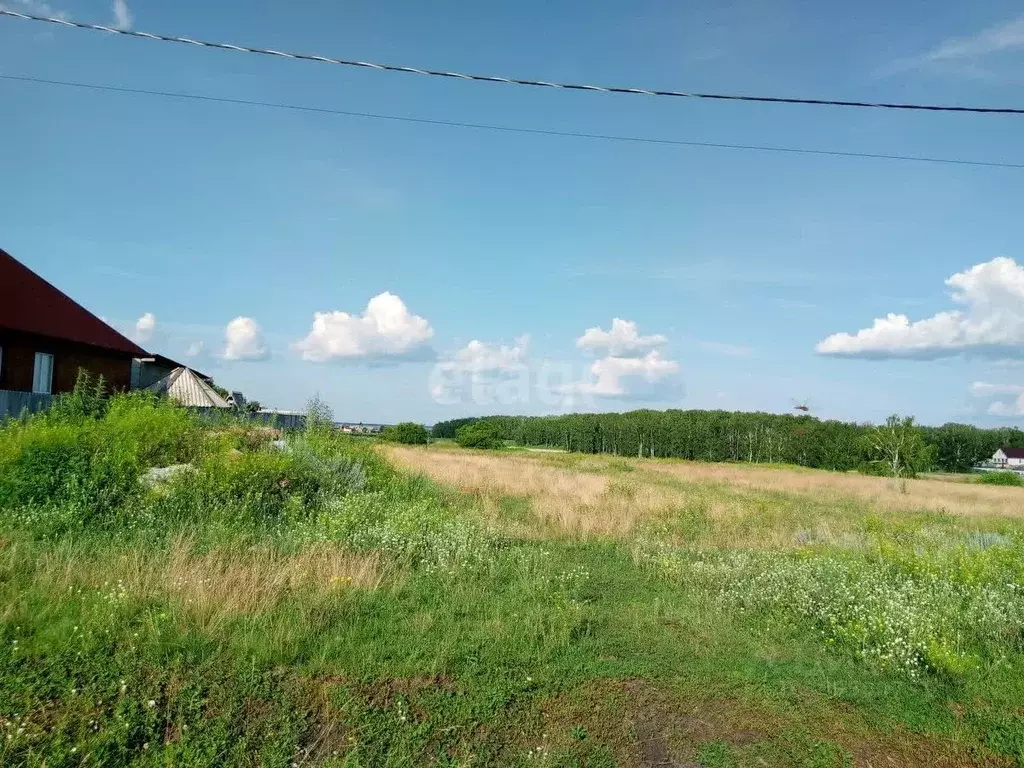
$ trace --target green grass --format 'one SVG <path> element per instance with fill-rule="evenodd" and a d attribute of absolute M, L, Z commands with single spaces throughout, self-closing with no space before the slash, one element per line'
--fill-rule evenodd
<path fill-rule="evenodd" d="M 949 765 L 1024 760 L 1020 621 L 996 619 L 961 636 L 963 649 L 935 647 L 913 675 L 857 651 L 856 599 L 830 636 L 828 616 L 803 609 L 793 593 L 802 589 L 825 601 L 856 573 L 864 590 L 940 578 L 966 600 L 987 585 L 1021 582 L 1021 548 L 1013 525 L 971 539 L 955 522 L 920 515 L 895 528 L 862 526 L 867 546 L 853 553 L 813 544 L 793 554 L 700 554 L 650 530 L 637 540 L 510 539 L 487 526 L 475 499 L 395 471 L 367 444 L 320 431 L 291 438 L 292 452 L 274 453 L 243 430 L 205 426 L 165 404 L 128 398 L 99 415 L 44 415 L 0 429 L 0 760 L 5 765 L 529 765 L 585 766 L 656 765 L 662 758 L 708 766 L 843 766 L 857 764 Z M 149 491 L 133 480 L 149 465 L 192 462 L 197 470 Z M 499 502 L 498 516 L 522 526 L 534 520 L 529 498 L 510 496 Z M 670 527 L 698 539 L 710 524 L 706 515 L 683 509 Z M 362 564 L 377 574 L 374 580 L 332 576 L 339 563 Z M 881 621 L 900 607 L 898 590 L 874 608 Z M 961 612 L 948 608 L 942 627 L 956 629 Z M 611 467 L 613 477 L 631 477 L 626 464 Z M 287 572 L 293 580 L 276 585 L 274 574 Z"/>

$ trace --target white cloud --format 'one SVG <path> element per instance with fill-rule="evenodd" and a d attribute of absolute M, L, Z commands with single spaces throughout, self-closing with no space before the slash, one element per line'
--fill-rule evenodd
<path fill-rule="evenodd" d="M 295 344 L 303 359 L 314 362 L 347 361 L 369 361 L 430 356 L 431 352 L 427 344 L 434 332 L 425 318 L 412 314 L 398 296 L 385 292 L 372 298 L 362 314 L 356 315 L 341 311 L 315 312 L 312 328 L 307 336 Z"/>
<path fill-rule="evenodd" d="M 942 311 L 929 318 L 911 321 L 906 315 L 891 313 L 874 321 L 872 327 L 859 330 L 855 334 L 836 333 L 821 341 L 816 347 L 818 354 L 826 355 L 871 358 L 933 359 L 958 355 L 998 357 L 1020 356 L 1024 351 L 1024 269 L 1011 258 L 999 257 L 951 276 L 945 283 L 952 289 L 952 300 L 965 308 Z"/>
<path fill-rule="evenodd" d="M 567 394 L 577 394 L 611 398 L 640 397 L 655 395 L 656 388 L 652 385 L 663 384 L 679 372 L 679 365 L 674 361 L 664 359 L 657 350 L 653 350 L 643 357 L 626 357 L 610 356 L 597 360 L 591 365 L 588 379 L 564 386 L 561 391 Z"/>
<path fill-rule="evenodd" d="M 882 71 L 889 74 L 914 69 L 929 69 L 976 77 L 992 77 L 994 73 L 985 67 L 990 57 L 1024 50 L 1024 15 L 991 26 L 972 36 L 949 38 L 930 50 L 916 56 L 900 60 Z"/>
<path fill-rule="evenodd" d="M 640 336 L 636 322 L 613 318 L 610 330 L 606 331 L 598 327 L 589 328 L 577 340 L 576 347 L 614 357 L 635 357 L 666 343 L 667 339 L 662 335 Z"/>
<path fill-rule="evenodd" d="M 978 381 L 971 384 L 970 389 L 971 395 L 981 398 L 1024 393 L 1024 386 L 1019 385 L 1001 384 L 996 384 Z"/>
<path fill-rule="evenodd" d="M 515 400 L 528 395 L 530 384 L 527 364 L 530 338 L 525 334 L 516 338 L 512 346 L 494 344 L 473 340 L 453 354 L 450 358 L 437 363 L 432 371 L 429 386 L 432 397 L 439 402 L 455 403 L 469 399 L 474 402 L 492 402 L 503 394 Z M 519 384 L 508 392 L 497 389 L 500 385 L 516 378 L 520 379 Z"/>
<path fill-rule="evenodd" d="M 37 16 L 41 16 L 57 18 L 64 20 L 70 19 L 70 15 L 66 12 L 55 9 L 48 3 L 43 0 L 12 0 L 12 2 L 0 3 L 0 8 L 11 10 Z"/>
<path fill-rule="evenodd" d="M 222 356 L 227 360 L 250 361 L 258 361 L 267 359 L 270 355 L 270 351 L 267 345 L 260 325 L 252 318 L 241 316 L 235 318 L 228 323 L 224 331 L 226 344 Z"/>
<path fill-rule="evenodd" d="M 1019 416 L 1024 415 L 1024 386 L 1012 384 L 1000 384 L 978 381 L 971 384 L 970 391 L 974 397 L 994 400 L 988 405 L 987 413 L 994 416 L 1003 417 Z"/>
<path fill-rule="evenodd" d="M 126 30 L 131 28 L 133 21 L 133 17 L 126 0 L 113 0 L 112 8 L 115 22 L 114 25 L 116 28 Z"/>
<path fill-rule="evenodd" d="M 146 312 L 136 320 L 134 337 L 137 342 L 146 342 L 152 339 L 156 326 L 156 319 L 152 312 Z"/>
<path fill-rule="evenodd" d="M 527 334 L 516 338 L 513 346 L 496 345 L 474 340 L 455 353 L 450 360 L 439 363 L 439 367 L 449 370 L 476 374 L 481 373 L 496 373 L 520 369 L 527 358 L 530 338 Z"/>
<path fill-rule="evenodd" d="M 1000 417 L 1015 417 L 1024 415 L 1024 393 L 1011 402 L 997 401 L 991 403 L 987 411 L 989 415 Z"/>
<path fill-rule="evenodd" d="M 187 358 L 197 358 L 203 356 L 205 349 L 204 341 L 194 341 L 188 345 L 184 353 Z"/>
<path fill-rule="evenodd" d="M 606 330 L 596 327 L 588 328 L 577 340 L 576 347 L 600 354 L 600 358 L 592 363 L 584 379 L 557 387 L 557 391 L 572 396 L 645 399 L 652 399 L 678 391 L 679 385 L 676 375 L 680 369 L 678 363 L 664 358 L 658 348 L 666 344 L 669 339 L 661 334 L 641 336 L 636 322 L 613 317 L 610 329 Z"/>
<path fill-rule="evenodd" d="M 924 54 L 920 59 L 925 62 L 940 62 L 969 59 L 974 59 L 1009 50 L 1024 49 L 1024 15 L 1016 18 L 997 24 L 969 37 L 948 39 L 932 50 Z"/>

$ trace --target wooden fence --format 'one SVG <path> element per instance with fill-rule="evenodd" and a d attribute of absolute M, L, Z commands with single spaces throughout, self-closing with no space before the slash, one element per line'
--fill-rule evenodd
<path fill-rule="evenodd" d="M 0 420 L 10 417 L 15 419 L 24 412 L 35 412 L 48 409 L 53 401 L 52 395 L 13 391 L 0 390 Z"/>
<path fill-rule="evenodd" d="M 285 430 L 301 430 L 305 428 L 306 415 L 288 412 L 280 413 L 269 411 L 250 412 L 210 407 L 195 407 L 189 409 L 199 414 L 206 421 L 219 422 L 223 420 L 234 420 L 243 419 Z"/>
<path fill-rule="evenodd" d="M 305 425 L 305 415 L 290 412 L 284 413 L 265 411 L 253 413 L 217 408 L 191 408 L 205 419 L 215 421 L 221 419 L 247 419 L 254 422 L 273 426 L 285 430 L 302 430 Z M 0 390 L 0 422 L 6 418 L 16 418 L 26 411 L 32 413 L 48 409 L 55 399 L 52 395 Z"/>

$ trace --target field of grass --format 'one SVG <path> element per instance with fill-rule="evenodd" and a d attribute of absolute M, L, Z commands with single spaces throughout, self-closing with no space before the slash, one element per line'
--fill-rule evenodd
<path fill-rule="evenodd" d="M 0 765 L 528 766 L 1024 766 L 1024 489 L 929 480 L 893 481 L 788 468 L 717 465 L 530 452 L 474 452 L 446 446 L 373 446 L 322 430 L 289 437 L 286 452 L 270 443 L 272 434 L 238 425 L 205 425 L 165 404 L 124 396 L 102 411 L 69 408 L 0 429 Z M 148 467 L 190 465 L 164 482 L 139 483 Z"/>

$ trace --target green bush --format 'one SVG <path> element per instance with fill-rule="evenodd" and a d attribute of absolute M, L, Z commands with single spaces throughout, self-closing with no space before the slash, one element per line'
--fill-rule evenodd
<path fill-rule="evenodd" d="M 228 456 L 216 455 L 208 457 L 192 472 L 183 472 L 162 487 L 158 486 L 151 495 L 152 517 L 175 523 L 198 522 L 221 519 L 247 526 L 263 526 L 304 519 L 313 514 L 328 501 L 363 489 L 366 484 L 366 472 L 357 460 L 343 456 L 321 456 L 311 451 L 300 449 L 287 453 L 262 451 Z"/>
<path fill-rule="evenodd" d="M 7 423 L 0 431 L 0 511 L 17 516 L 19 524 L 45 537 L 87 527 L 117 523 L 125 509 L 143 493 L 137 478 L 146 468 L 192 461 L 200 454 L 201 427 L 193 414 L 148 394 L 134 393 L 102 398 L 102 383 L 81 375 L 73 393 L 59 397 L 51 410 Z"/>
<path fill-rule="evenodd" d="M 90 421 L 77 425 L 54 419 L 39 419 L 5 430 L 0 437 L 4 444 L 0 452 L 0 509 L 35 512 L 22 519 L 40 534 L 53 534 L 111 519 L 122 505 L 137 492 L 138 458 L 131 445 L 106 436 L 96 423 Z"/>
<path fill-rule="evenodd" d="M 75 420 L 91 417 L 102 417 L 106 412 L 108 402 L 104 378 L 100 376 L 95 378 L 87 371 L 80 368 L 77 375 L 73 392 L 57 396 L 51 406 L 50 413 L 52 417 Z"/>
<path fill-rule="evenodd" d="M 362 439 L 342 434 L 332 430 L 305 434 L 302 439 L 292 444 L 295 451 L 312 453 L 324 460 L 357 463 L 362 471 L 364 490 L 371 491 L 388 489 L 395 482 L 399 475 L 380 453 L 375 450 L 372 444 Z"/>
<path fill-rule="evenodd" d="M 403 422 L 383 429 L 381 435 L 381 439 L 391 442 L 413 445 L 422 445 L 428 442 L 429 434 L 425 427 L 420 424 L 412 422 Z"/>
<path fill-rule="evenodd" d="M 1008 486 L 1024 486 L 1024 478 L 1016 472 L 1010 471 L 1002 471 L 998 472 L 991 472 L 980 475 L 976 482 L 987 485 Z"/>
<path fill-rule="evenodd" d="M 460 427 L 456 434 L 456 440 L 460 446 L 468 448 L 497 449 L 504 447 L 504 442 L 501 437 L 500 425 L 486 420 Z"/>

